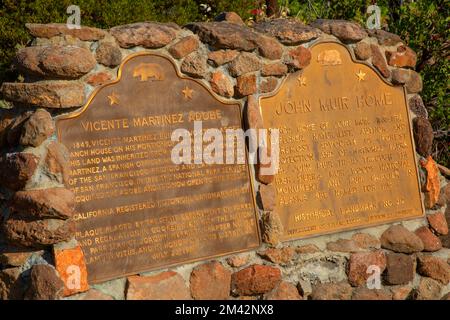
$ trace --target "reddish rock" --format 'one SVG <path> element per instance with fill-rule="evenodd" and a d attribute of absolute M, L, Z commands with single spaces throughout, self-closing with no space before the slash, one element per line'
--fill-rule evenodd
<path fill-rule="evenodd" d="M 252 51 L 257 48 L 257 41 L 261 34 L 254 32 L 250 29 L 248 27 L 227 22 L 197 22 L 186 25 L 185 27 L 197 34 L 202 42 L 206 43 L 217 49 L 236 49 L 240 51 Z"/>
<path fill-rule="evenodd" d="M 418 92 L 422 91 L 423 83 L 420 75 L 416 72 L 412 70 L 400 69 L 394 69 L 392 72 L 392 82 L 395 84 L 405 84 L 408 93 L 418 93 Z"/>
<path fill-rule="evenodd" d="M 348 264 L 348 271 L 347 269 L 348 279 L 349 283 L 353 286 L 358 286 L 365 285 L 368 278 L 371 274 L 367 272 L 369 267 L 373 265 L 378 266 L 380 269 L 381 274 L 386 267 L 386 258 L 384 253 L 380 249 L 379 251 L 364 253 L 355 253 L 351 254 Z"/>
<path fill-rule="evenodd" d="M 264 212 L 262 218 L 262 240 L 266 243 L 271 244 L 269 245 L 276 246 L 280 242 L 283 234 L 284 229 L 279 216 L 276 212 L 272 212 Z"/>
<path fill-rule="evenodd" d="M 281 44 L 276 40 L 273 38 L 265 36 L 260 36 L 257 41 L 258 49 L 258 51 L 261 56 L 271 60 L 276 60 L 281 58 L 283 53 L 283 48 Z"/>
<path fill-rule="evenodd" d="M 259 59 L 256 55 L 252 53 L 242 52 L 231 62 L 228 68 L 229 71 L 232 76 L 237 77 L 250 72 L 257 71 L 261 68 L 261 63 Z"/>
<path fill-rule="evenodd" d="M 57 274 L 54 268 L 48 265 L 39 264 L 41 265 L 35 265 L 31 268 L 30 281 L 30 285 L 25 295 L 25 299 L 30 300 L 57 300 L 61 298 L 64 286 L 64 284 Z"/>
<path fill-rule="evenodd" d="M 442 297 L 441 298 L 440 300 L 450 300 L 450 292 L 449 292 Z"/>
<path fill-rule="evenodd" d="M 361 251 L 361 248 L 357 246 L 357 245 L 353 240 L 345 239 L 339 239 L 336 241 L 327 243 L 327 250 L 337 252 L 356 252 Z"/>
<path fill-rule="evenodd" d="M 397 84 L 404 84 L 408 82 L 410 78 L 410 74 L 411 70 L 403 69 L 397 68 L 399 69 L 396 69 L 392 70 L 392 83 Z"/>
<path fill-rule="evenodd" d="M 237 78 L 237 83 L 235 89 L 235 93 L 237 97 L 242 97 L 254 94 L 257 92 L 256 75 L 254 74 L 244 74 L 246 75 L 242 75 Z"/>
<path fill-rule="evenodd" d="M 249 256 L 247 255 L 236 255 L 231 257 L 230 257 L 226 260 L 228 264 L 232 267 L 238 268 L 243 266 L 247 264 L 249 260 Z"/>
<path fill-rule="evenodd" d="M 38 81 L 40 82 L 26 83 L 3 83 L 1 89 L 4 99 L 17 103 L 35 107 L 52 108 L 69 108 L 82 106 L 85 101 L 84 85 L 82 83 L 71 81 Z"/>
<path fill-rule="evenodd" d="M 5 220 L 3 227 L 4 235 L 9 242 L 19 246 L 37 248 L 41 248 L 61 242 L 68 241 L 74 234 L 75 230 L 73 222 L 53 219 L 37 220 L 33 220 L 27 219 L 19 215 L 14 214 Z"/>
<path fill-rule="evenodd" d="M 320 31 L 314 28 L 305 25 L 297 19 L 274 19 L 256 23 L 253 27 L 259 32 L 273 36 L 277 39 L 282 43 L 286 45 L 297 45 L 303 43 L 308 42 L 319 37 Z"/>
<path fill-rule="evenodd" d="M 310 26 L 321 29 L 323 32 L 334 35 L 342 41 L 346 43 L 359 41 L 368 36 L 368 35 L 360 25 L 354 22 L 343 20 L 318 19 L 314 21 Z"/>
<path fill-rule="evenodd" d="M 36 147 L 38 146 L 55 132 L 55 128 L 52 117 L 50 113 L 43 109 L 38 109 L 27 119 L 23 125 L 22 129 L 22 133 L 20 137 L 20 144 L 24 146 L 31 146 Z"/>
<path fill-rule="evenodd" d="M 395 34 L 385 31 L 381 29 L 371 29 L 373 30 L 368 30 L 368 32 L 371 37 L 375 37 L 380 45 L 385 46 L 393 46 L 397 44 L 398 43 L 403 43 L 403 42 L 399 36 Z"/>
<path fill-rule="evenodd" d="M 425 196 L 424 203 L 426 209 L 432 209 L 437 202 L 439 198 L 440 192 L 440 187 L 439 170 L 436 163 L 430 155 L 426 160 L 419 160 L 420 165 L 426 170 L 426 183 L 422 186 L 422 190 Z"/>
<path fill-rule="evenodd" d="M 418 256 L 417 263 L 418 261 L 417 271 L 420 275 L 431 278 L 440 282 L 446 286 L 450 281 L 450 265 L 444 260 L 440 258 L 428 255 Z"/>
<path fill-rule="evenodd" d="M 402 253 L 410 253 L 419 252 L 423 250 L 424 246 L 420 238 L 412 232 L 407 229 L 401 225 L 397 224 L 390 227 L 382 234 L 381 239 L 381 247 L 387 249 L 397 252 Z"/>
<path fill-rule="evenodd" d="M 353 289 L 348 283 L 344 282 L 337 283 L 320 283 L 314 286 L 310 298 L 313 300 L 350 300 L 352 297 Z"/>
<path fill-rule="evenodd" d="M 234 88 L 233 83 L 230 78 L 221 71 L 217 70 L 217 71 L 213 72 L 211 76 L 210 84 L 213 91 L 222 96 L 229 98 L 233 96 L 234 94 Z"/>
<path fill-rule="evenodd" d="M 78 29 L 69 29 L 66 24 L 51 23 L 49 24 L 44 24 L 26 23 L 26 27 L 32 36 L 39 38 L 50 38 L 61 35 L 69 35 L 79 39 L 83 41 L 96 41 L 104 38 L 106 31 L 100 29 L 89 27 L 82 26 Z"/>
<path fill-rule="evenodd" d="M 261 75 L 264 76 L 275 76 L 279 77 L 283 76 L 287 74 L 288 70 L 287 66 L 283 63 L 277 62 L 278 63 L 265 64 L 261 69 Z"/>
<path fill-rule="evenodd" d="M 369 289 L 366 287 L 359 287 L 354 290 L 352 297 L 352 300 L 392 300 L 392 294 L 388 291 L 384 289 Z"/>
<path fill-rule="evenodd" d="M 117 66 L 121 63 L 122 59 L 122 54 L 119 48 L 115 45 L 111 43 L 107 42 L 101 42 L 95 52 L 95 57 L 98 63 L 99 63 L 108 67 L 112 67 L 112 68 Z"/>
<path fill-rule="evenodd" d="M 446 205 L 448 201 L 449 203 L 450 201 L 450 199 L 448 199 L 449 194 L 447 194 L 446 189 L 449 189 L 450 191 L 450 184 L 447 184 L 446 186 L 440 189 L 440 192 L 438 200 L 436 203 L 436 204 L 438 207 L 442 207 Z M 439 169 L 442 175 L 443 173 L 444 175 L 443 169 L 442 171 L 440 167 Z"/>
<path fill-rule="evenodd" d="M 112 76 L 110 73 L 106 72 L 98 72 L 87 77 L 85 81 L 90 85 L 95 87 L 100 86 L 111 81 L 112 80 Z"/>
<path fill-rule="evenodd" d="M 416 94 L 410 98 L 408 102 L 410 110 L 418 116 L 420 117 L 427 118 L 428 118 L 428 112 L 425 106 L 421 97 L 419 97 L 421 96 Z"/>
<path fill-rule="evenodd" d="M 89 290 L 87 268 L 83 252 L 80 246 L 77 246 L 73 248 L 62 248 L 54 247 L 54 255 L 55 267 L 59 274 L 64 284 L 63 296 L 68 296 Z"/>
<path fill-rule="evenodd" d="M 385 278 L 388 284 L 393 285 L 406 284 L 413 281 L 415 273 L 415 267 L 414 262 L 411 256 L 405 254 L 395 253 L 388 253 L 386 259 L 386 269 Z"/>
<path fill-rule="evenodd" d="M 243 25 L 245 24 L 241 17 L 236 13 L 234 12 L 222 12 L 217 16 L 216 16 L 214 20 L 217 21 L 225 21 L 230 23 L 234 23 L 239 25 Z"/>
<path fill-rule="evenodd" d="M 269 261 L 277 264 L 284 265 L 288 264 L 292 259 L 295 253 L 294 249 L 290 247 L 284 247 L 279 249 L 277 248 L 269 248 L 257 253 L 263 258 Z"/>
<path fill-rule="evenodd" d="M 13 113 L 8 111 L 4 109 L 0 109 L 0 148 L 1 148 L 6 145 L 7 141 L 8 132 L 10 131 L 10 127 L 13 122 L 14 122 L 15 116 Z"/>
<path fill-rule="evenodd" d="M 257 295 L 266 293 L 274 289 L 278 284 L 281 280 L 281 273 L 279 269 L 273 267 L 261 265 L 253 265 L 232 274 L 232 292 L 238 295 Z"/>
<path fill-rule="evenodd" d="M 186 286 L 184 279 L 177 273 L 173 271 L 167 271 L 156 275 L 143 277 L 144 276 L 131 276 L 127 278 L 126 297 L 127 300 L 190 300 L 191 298 L 189 290 Z"/>
<path fill-rule="evenodd" d="M 43 218 L 68 219 L 72 217 L 75 209 L 75 197 L 72 191 L 65 188 L 52 188 L 50 189 L 33 190 L 19 191 L 15 193 L 12 199 L 11 210 L 16 212 L 20 212 L 27 215 L 42 219 Z"/>
<path fill-rule="evenodd" d="M 266 211 L 273 211 L 275 207 L 276 203 L 276 190 L 274 186 L 272 185 L 268 185 L 260 184 L 259 187 L 259 198 L 261 201 L 262 208 Z"/>
<path fill-rule="evenodd" d="M 199 45 L 199 43 L 198 39 L 194 36 L 188 36 L 183 38 L 168 49 L 169 53 L 175 58 L 180 59 L 188 55 L 198 49 Z"/>
<path fill-rule="evenodd" d="M 398 47 L 396 51 L 386 51 L 386 56 L 388 63 L 390 66 L 399 67 L 404 68 L 402 67 L 407 67 L 414 68 L 417 62 L 417 57 L 414 51 L 408 47 L 404 45 L 402 45 Z"/>
<path fill-rule="evenodd" d="M 417 72 L 410 70 L 410 77 L 408 81 L 407 81 L 405 85 L 406 89 L 409 94 L 417 93 L 421 92 L 423 88 L 423 84 L 421 76 Z"/>
<path fill-rule="evenodd" d="M 19 300 L 23 299 L 25 283 L 21 277 L 21 268 L 9 268 L 0 270 L 0 300 Z"/>
<path fill-rule="evenodd" d="M 0 265 L 2 265 L 6 267 L 19 267 L 23 265 L 35 252 L 36 251 L 31 251 L 18 248 L 10 246 L 5 246 L 7 247 L 0 247 Z"/>
<path fill-rule="evenodd" d="M 197 53 L 196 55 L 195 53 L 186 57 L 183 61 L 181 67 L 181 71 L 186 74 L 193 77 L 199 78 L 203 78 L 206 72 L 208 67 L 207 66 L 206 60 L 202 55 Z"/>
<path fill-rule="evenodd" d="M 376 45 L 371 44 L 370 46 L 372 55 L 372 63 L 375 67 L 382 75 L 383 77 L 387 78 L 389 77 L 391 73 L 381 52 L 378 46 Z"/>
<path fill-rule="evenodd" d="M 413 118 L 413 129 L 416 151 L 425 158 L 431 155 L 432 147 L 434 136 L 433 129 L 429 120 L 425 118 L 419 117 Z"/>
<path fill-rule="evenodd" d="M 249 95 L 247 101 L 247 109 L 246 107 L 247 123 L 248 127 L 252 129 L 259 129 L 263 128 L 262 116 L 260 111 L 258 102 L 256 96 L 252 95 Z"/>
<path fill-rule="evenodd" d="M 186 27 L 198 35 L 201 41 L 216 49 L 235 49 L 241 51 L 251 51 L 258 49 L 260 55 L 269 59 L 277 59 L 281 57 L 282 47 L 276 40 L 267 36 L 254 31 L 244 25 L 239 25 L 234 23 L 224 22 L 198 22 L 186 25 Z"/>
<path fill-rule="evenodd" d="M 167 24 L 155 22 L 141 22 L 114 27 L 109 32 L 114 36 L 118 43 L 123 48 L 128 48 L 136 46 L 142 46 L 146 48 L 153 49 L 160 48 L 165 46 L 175 39 L 176 35 L 176 30 L 171 24 Z"/>
<path fill-rule="evenodd" d="M 235 50 L 216 50 L 218 51 L 213 51 L 208 53 L 208 62 L 215 67 L 220 66 L 227 63 L 232 61 L 233 60 L 238 56 L 239 52 Z"/>
<path fill-rule="evenodd" d="M 18 190 L 24 188 L 27 183 L 35 172 L 39 159 L 35 155 L 27 153 L 9 153 L 0 158 L 0 168 L 3 168 L 0 172 L 0 184 L 10 189 L 14 190 Z"/>
<path fill-rule="evenodd" d="M 298 247 L 295 249 L 298 254 L 309 254 L 319 252 L 321 251 L 316 245 L 312 244 L 306 244 L 308 245 L 303 245 Z"/>
<path fill-rule="evenodd" d="M 222 264 L 216 261 L 203 264 L 195 268 L 192 272 L 190 278 L 190 288 L 192 297 L 197 300 L 227 300 L 230 294 L 231 280 L 231 272 L 224 268 Z"/>
<path fill-rule="evenodd" d="M 380 242 L 376 237 L 369 234 L 363 233 L 357 233 L 353 235 L 352 235 L 351 239 L 355 242 L 357 246 L 363 249 L 379 249 L 380 247 Z"/>
<path fill-rule="evenodd" d="M 54 180 L 58 182 L 63 184 L 68 182 L 70 172 L 69 153 L 66 147 L 62 144 L 56 141 L 52 141 L 47 147 L 47 154 L 44 161 L 45 165 L 43 171 L 50 177 Z"/>
<path fill-rule="evenodd" d="M 301 46 L 298 46 L 298 47 L 289 51 L 286 60 L 286 64 L 291 67 L 295 70 L 304 68 L 309 65 L 311 58 L 311 54 L 310 50 Z"/>
<path fill-rule="evenodd" d="M 268 78 L 263 78 L 263 79 L 260 84 L 260 93 L 267 93 L 271 92 L 275 90 L 278 84 L 278 82 L 277 78 L 273 77 L 266 77 Z"/>
<path fill-rule="evenodd" d="M 437 233 L 441 235 L 447 235 L 449 230 L 448 229 L 448 225 L 445 216 L 442 211 L 437 213 L 433 214 L 426 215 L 431 228 Z"/>
<path fill-rule="evenodd" d="M 259 156 L 258 161 L 256 165 L 256 173 L 257 173 L 256 177 L 258 181 L 264 184 L 270 184 L 274 182 L 275 178 L 275 174 L 274 170 L 275 166 L 271 163 L 271 159 L 269 158 L 271 154 L 270 145 L 267 147 L 260 147 L 258 151 Z"/>
<path fill-rule="evenodd" d="M 359 42 L 355 45 L 354 52 L 357 59 L 362 60 L 366 60 L 372 57 L 372 52 L 371 45 L 363 41 L 362 41 L 360 42 Z"/>
<path fill-rule="evenodd" d="M 272 291 L 267 294 L 266 293 L 265 299 L 268 300 L 300 300 L 303 298 L 302 297 L 299 293 L 296 287 L 290 283 L 283 281 L 281 281 Z"/>
<path fill-rule="evenodd" d="M 19 70 L 28 73 L 48 78 L 76 79 L 91 71 L 96 66 L 96 61 L 90 51 L 84 48 L 73 46 L 67 46 L 55 45 L 53 46 L 38 46 L 26 47 L 19 50 L 16 56 L 16 64 Z"/>
<path fill-rule="evenodd" d="M 442 244 L 440 240 L 437 236 L 433 234 L 429 228 L 425 226 L 418 228 L 415 232 L 415 233 L 422 241 L 424 245 L 424 251 L 432 252 L 440 250 L 442 248 Z"/>
<path fill-rule="evenodd" d="M 391 289 L 392 295 L 392 299 L 395 300 L 405 300 L 409 298 L 411 294 L 412 290 L 412 288 L 407 286 L 400 286 L 396 287 L 392 287 Z"/>
<path fill-rule="evenodd" d="M 440 294 L 442 287 L 438 282 L 430 278 L 421 278 L 421 279 L 417 288 L 416 288 L 412 294 L 412 298 L 415 300 L 439 300 L 441 294 Z"/>

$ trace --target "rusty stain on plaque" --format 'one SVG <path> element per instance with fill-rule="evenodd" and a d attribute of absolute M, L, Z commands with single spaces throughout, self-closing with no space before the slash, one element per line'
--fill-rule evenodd
<path fill-rule="evenodd" d="M 386 223 L 422 216 L 424 211 L 419 186 L 418 174 L 411 132 L 410 119 L 403 87 L 390 85 L 372 68 L 365 64 L 354 62 L 347 48 L 340 44 L 332 42 L 314 44 L 311 50 L 312 55 L 311 64 L 302 71 L 289 75 L 274 95 L 260 97 L 260 106 L 265 127 L 280 129 L 280 167 L 275 179 L 277 194 L 277 209 L 285 229 L 284 240 L 293 239 Z"/>
<path fill-rule="evenodd" d="M 118 80 L 99 88 L 80 111 L 57 120 L 58 139 L 69 149 L 71 169 L 68 184 L 76 195 L 77 213 L 75 217 L 77 227 L 76 238 L 84 251 L 90 284 L 150 270 L 248 250 L 258 247 L 260 242 L 253 189 L 247 160 L 242 164 L 174 164 L 171 159 L 171 150 L 180 140 L 172 141 L 171 136 L 174 129 L 185 128 L 192 137 L 195 121 L 202 121 L 203 130 L 214 127 L 222 131 L 241 128 L 241 113 L 239 104 L 225 102 L 216 97 L 199 81 L 180 75 L 171 59 L 158 55 L 145 53 L 132 55 L 120 65 Z"/>

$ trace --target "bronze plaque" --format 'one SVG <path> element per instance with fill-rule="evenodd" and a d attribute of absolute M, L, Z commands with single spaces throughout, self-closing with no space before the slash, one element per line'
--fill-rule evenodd
<path fill-rule="evenodd" d="M 181 76 L 170 58 L 152 54 L 137 54 L 130 57 L 120 65 L 118 80 L 102 87 L 93 94 L 87 104 L 80 112 L 57 119 L 58 138 L 70 151 L 71 170 L 68 185 L 75 192 L 78 212 L 75 217 L 77 228 L 76 237 L 84 252 L 88 270 L 89 282 L 93 283 L 150 270 L 242 251 L 258 247 L 260 243 L 254 198 L 247 158 L 237 164 L 205 164 L 206 161 L 176 164 L 171 160 L 172 149 L 181 139 L 172 141 L 171 135 L 174 130 L 184 128 L 195 143 L 191 149 L 204 147 L 207 143 L 202 142 L 202 134 L 208 128 L 216 128 L 222 133 L 227 129 L 241 129 L 241 105 L 217 100 L 200 81 Z M 201 121 L 203 131 L 194 139 L 194 125 L 195 121 Z"/>
<path fill-rule="evenodd" d="M 284 240 L 299 238 L 349 229 L 359 228 L 422 216 L 423 212 L 415 155 L 412 139 L 409 114 L 403 87 L 393 86 L 384 81 L 378 73 L 366 64 L 354 62 L 346 46 L 333 42 L 315 44 L 311 49 L 312 57 L 311 64 L 302 71 L 289 75 L 275 95 L 260 98 L 260 106 L 265 127 L 279 129 L 280 140 L 279 169 L 275 179 L 277 194 L 277 209 L 284 227 Z"/>

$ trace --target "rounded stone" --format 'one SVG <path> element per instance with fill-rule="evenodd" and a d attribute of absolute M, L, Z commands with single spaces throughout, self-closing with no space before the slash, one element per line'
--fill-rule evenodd
<path fill-rule="evenodd" d="M 424 245 L 424 247 L 423 251 L 433 252 L 436 251 L 440 250 L 442 248 L 442 244 L 439 238 L 435 235 L 432 232 L 428 227 L 424 226 L 419 228 L 415 231 L 415 233 L 422 241 Z"/>
<path fill-rule="evenodd" d="M 199 43 L 198 39 L 194 36 L 188 36 L 183 38 L 168 49 L 169 53 L 175 58 L 180 59 L 188 55 L 198 49 L 199 45 Z"/>
<path fill-rule="evenodd" d="M 381 247 L 387 249 L 391 250 L 395 252 L 404 253 L 410 253 L 419 252 L 423 250 L 424 246 L 421 240 L 418 236 L 401 225 L 397 224 L 390 227 L 385 231 L 383 233 L 381 237 Z"/>
<path fill-rule="evenodd" d="M 122 54 L 119 48 L 115 45 L 111 43 L 107 42 L 104 42 L 100 43 L 95 53 L 96 60 L 101 64 L 104 65 L 108 67 L 115 67 L 119 65 L 121 63 L 122 59 Z"/>
<path fill-rule="evenodd" d="M 175 39 L 177 31 L 172 24 L 167 24 L 155 22 L 141 22 L 114 27 L 109 31 L 114 37 L 122 48 L 128 48 L 136 46 L 142 46 L 146 48 L 155 49 L 160 48 L 165 46 Z"/>

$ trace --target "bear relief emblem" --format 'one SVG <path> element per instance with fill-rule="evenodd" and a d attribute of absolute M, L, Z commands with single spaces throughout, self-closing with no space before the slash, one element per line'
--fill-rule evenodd
<path fill-rule="evenodd" d="M 164 77 L 163 70 L 160 65 L 153 63 L 140 63 L 133 71 L 133 76 L 134 78 L 139 77 L 141 82 L 148 81 L 149 79 L 153 81 L 160 81 L 164 80 Z"/>
<path fill-rule="evenodd" d="M 324 50 L 318 54 L 317 59 L 318 63 L 319 63 L 324 66 L 328 66 L 341 65 L 342 63 L 341 56 L 340 58 L 340 53 L 336 50 Z"/>

